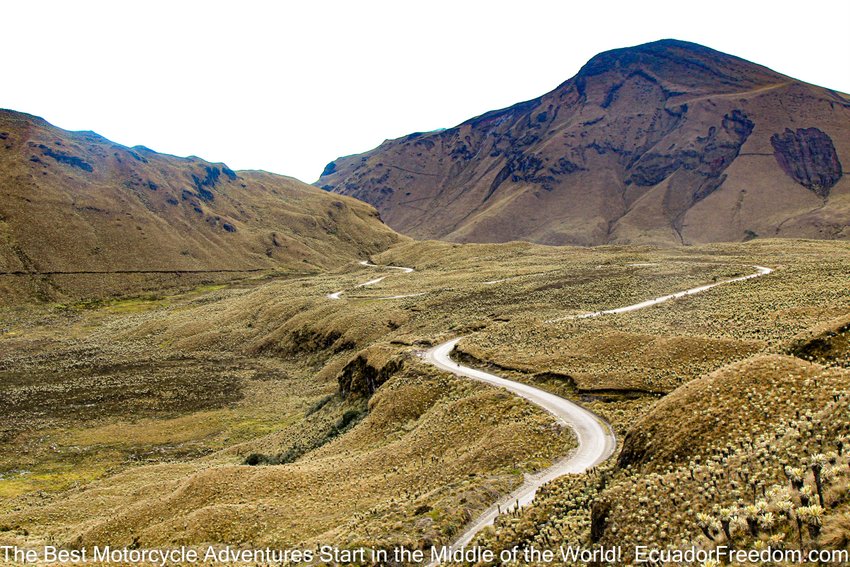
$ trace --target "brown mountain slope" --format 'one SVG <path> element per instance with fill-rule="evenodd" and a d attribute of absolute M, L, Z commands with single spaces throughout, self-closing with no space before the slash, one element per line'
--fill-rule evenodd
<path fill-rule="evenodd" d="M 54 280 L 49 288 L 71 288 L 66 272 L 239 271 L 282 268 L 299 270 L 332 267 L 371 252 L 384 250 L 400 237 L 382 223 L 373 207 L 352 199 L 326 193 L 291 178 L 255 171 L 233 171 L 223 164 L 159 154 L 143 147 L 129 148 L 114 143 L 92 132 L 66 132 L 30 115 L 0 110 L 0 292 L 19 286 L 21 275 L 13 272 L 36 273 Z M 76 287 L 95 287 L 90 280 Z M 126 291 L 135 288 L 125 277 Z"/>
<path fill-rule="evenodd" d="M 520 239 L 552 244 L 651 243 L 690 243 L 743 240 L 757 236 L 787 236 L 821 238 L 850 238 L 850 184 L 841 166 L 850 163 L 850 96 L 794 80 L 750 62 L 687 42 L 666 40 L 630 48 L 614 50 L 596 56 L 574 77 L 543 97 L 482 115 L 453 128 L 390 140 L 366 154 L 344 157 L 330 163 L 317 184 L 327 190 L 353 196 L 375 205 L 391 227 L 418 238 L 495 242 Z"/>

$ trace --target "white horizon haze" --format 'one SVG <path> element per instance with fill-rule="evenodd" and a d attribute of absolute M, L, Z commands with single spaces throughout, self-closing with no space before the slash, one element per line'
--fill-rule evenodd
<path fill-rule="evenodd" d="M 845 29 L 850 17 L 850 1 L 826 0 L 802 10 L 798 2 L 758 3 L 718 0 L 702 4 L 663 1 L 578 3 L 529 0 L 522 2 L 460 2 L 318 1 L 311 2 L 156 0 L 143 3 L 97 0 L 38 1 L 14 0 L 4 2 L 6 56 L 0 107 L 37 115 L 67 130 L 92 130 L 124 146 L 144 145 L 158 152 L 222 162 L 234 169 L 261 169 L 314 182 L 326 164 L 340 156 L 364 152 L 391 138 L 453 126 L 476 115 L 540 96 L 574 75 L 591 57 L 603 51 L 670 38 L 698 43 L 751 61 L 800 80 L 846 93 L 850 92 L 850 36 Z"/>

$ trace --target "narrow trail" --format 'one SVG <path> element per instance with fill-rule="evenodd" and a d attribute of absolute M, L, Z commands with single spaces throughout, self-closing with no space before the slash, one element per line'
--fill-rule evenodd
<path fill-rule="evenodd" d="M 410 273 L 415 272 L 413 268 L 397 266 L 385 265 L 387 266 L 381 266 L 374 264 L 367 260 L 359 261 L 359 264 L 364 266 L 371 267 L 379 268 L 392 269 L 399 270 L 405 273 Z"/>
<path fill-rule="evenodd" d="M 412 273 L 414 268 L 395 266 L 379 266 L 374 264 L 367 260 L 359 261 L 360 265 L 368 267 L 391 269 L 401 271 L 404 273 Z M 384 300 L 399 299 L 409 297 L 416 297 L 424 294 L 424 292 L 422 293 L 398 295 L 385 297 L 372 298 L 376 300 Z M 387 278 L 389 276 L 382 276 L 354 286 L 356 288 L 366 287 L 377 284 Z M 326 295 L 327 298 L 333 300 L 340 300 L 345 290 L 334 292 Z"/>
<path fill-rule="evenodd" d="M 567 316 L 559 318 L 547 320 L 546 323 L 552 323 L 567 320 L 576 319 L 593 318 L 605 315 L 624 313 L 638 310 L 669 301 L 670 300 L 692 295 L 706 291 L 717 286 L 746 280 L 755 278 L 772 273 L 773 269 L 760 266 L 753 266 L 757 269 L 756 273 L 751 274 L 700 286 L 686 290 L 652 299 L 642 302 L 614 309 L 593 312 Z"/>
<path fill-rule="evenodd" d="M 540 487 L 544 484 L 566 474 L 583 472 L 609 458 L 616 449 L 616 441 L 612 428 L 600 417 L 578 404 L 541 389 L 456 363 L 449 356 L 462 337 L 457 337 L 436 346 L 420 355 L 424 361 L 444 371 L 502 388 L 528 400 L 551 414 L 561 423 L 571 428 L 577 437 L 578 447 L 549 467 L 533 474 L 527 474 L 521 486 L 502 498 L 469 523 L 451 545 L 450 549 L 457 549 L 469 544 L 482 529 L 493 523 L 499 514 L 531 503 Z M 712 283 L 618 308 L 562 317 L 545 321 L 551 323 L 565 320 L 591 318 L 637 311 L 675 299 L 704 292 L 717 286 L 756 278 L 772 273 L 773 269 L 755 265 L 756 273 Z M 414 269 L 395 266 L 382 266 L 386 268 L 401 270 L 409 274 Z M 356 287 L 372 285 L 382 280 L 386 276 L 365 282 Z M 341 291 L 326 296 L 331 299 L 340 299 Z M 361 266 L 379 267 L 362 260 Z M 420 293 L 394 297 L 413 297 Z M 506 280 L 496 280 L 485 284 L 499 283 Z M 438 563 L 430 562 L 429 567 Z"/>

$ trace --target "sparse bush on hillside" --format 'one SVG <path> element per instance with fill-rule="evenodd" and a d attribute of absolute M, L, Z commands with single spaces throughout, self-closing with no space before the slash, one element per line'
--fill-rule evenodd
<path fill-rule="evenodd" d="M 330 394 L 323 397 L 313 404 L 308 409 L 305 413 L 305 417 L 308 417 L 313 414 L 319 411 L 323 408 L 336 397 L 336 394 Z"/>

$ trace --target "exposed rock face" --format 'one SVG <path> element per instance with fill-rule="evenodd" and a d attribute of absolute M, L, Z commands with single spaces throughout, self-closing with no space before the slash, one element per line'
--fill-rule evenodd
<path fill-rule="evenodd" d="M 324 189 L 356 197 L 375 205 L 389 226 L 419 238 L 493 242 L 521 239 L 551 244 L 592 244 L 638 242 L 665 244 L 747 239 L 756 236 L 850 237 L 850 187 L 840 174 L 839 156 L 850 151 L 850 97 L 803 83 L 741 59 L 686 42 L 667 40 L 596 55 L 572 78 L 542 97 L 475 117 L 455 127 L 386 141 L 366 154 L 338 158 L 328 166 L 317 184 Z M 801 122 L 810 127 L 790 141 L 785 133 L 772 142 L 771 135 Z M 795 180 L 811 188 L 810 192 L 789 181 L 785 171 Z M 820 198 L 829 184 L 828 206 Z"/>
<path fill-rule="evenodd" d="M 626 185 L 633 183 L 640 187 L 651 187 L 659 184 L 676 172 L 681 173 L 671 182 L 663 200 L 667 218 L 678 234 L 681 234 L 683 217 L 694 204 L 704 199 L 719 187 L 726 178 L 724 172 L 735 159 L 755 126 L 742 111 L 736 109 L 723 117 L 719 128 L 711 126 L 705 136 L 697 136 L 688 147 L 667 155 L 651 152 L 640 156 L 635 164 L 629 168 L 630 173 L 625 181 Z"/>
<path fill-rule="evenodd" d="M 828 196 L 831 188 L 840 180 L 843 174 L 842 168 L 832 140 L 829 136 L 817 128 L 798 129 L 794 131 L 786 128 L 783 134 L 774 134 L 771 138 L 775 158 L 785 173 L 797 182 L 823 197 Z"/>
<path fill-rule="evenodd" d="M 50 157 L 60 163 L 66 164 L 80 169 L 87 172 L 93 172 L 93 167 L 82 159 L 78 157 L 70 155 L 62 151 L 54 150 L 43 144 L 38 144 L 37 147 L 42 151 L 43 155 Z M 35 161 L 31 157 L 31 161 Z"/>
<path fill-rule="evenodd" d="M 375 345 L 358 354 L 350 361 L 345 366 L 337 377 L 339 392 L 344 396 L 371 397 L 380 386 L 403 367 L 403 361 L 397 357 L 395 352 L 380 345 Z"/>

